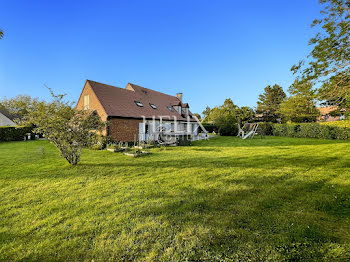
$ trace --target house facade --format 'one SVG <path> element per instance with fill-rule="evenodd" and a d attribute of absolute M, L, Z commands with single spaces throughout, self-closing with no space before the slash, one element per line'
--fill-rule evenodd
<path fill-rule="evenodd" d="M 126 88 L 121 88 L 96 82 L 95 81 L 87 80 L 77 103 L 77 109 L 84 110 L 96 111 L 103 121 L 107 121 L 108 124 L 103 132 L 104 135 L 111 136 L 118 141 L 135 141 L 133 140 L 145 141 L 156 140 L 156 136 L 161 131 L 170 135 L 186 135 L 190 137 L 194 140 L 198 134 L 200 124 L 196 117 L 192 114 L 187 103 L 183 103 L 181 92 L 173 96 L 169 95 L 129 83 L 127 84 Z"/>

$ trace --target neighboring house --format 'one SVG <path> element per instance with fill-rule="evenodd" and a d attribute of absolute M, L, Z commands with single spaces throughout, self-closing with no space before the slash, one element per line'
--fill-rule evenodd
<path fill-rule="evenodd" d="M 15 117 L 8 112 L 8 111 L 4 109 L 0 109 L 0 126 L 16 126 L 16 125 L 13 121 L 13 120 Z"/>
<path fill-rule="evenodd" d="M 128 83 L 125 89 L 88 80 L 87 79 L 77 104 L 77 109 L 83 109 L 96 111 L 103 121 L 108 121 L 109 124 L 102 134 L 108 135 L 119 141 L 131 141 L 138 140 L 143 141 L 156 140 L 155 135 L 161 129 L 170 134 L 181 134 L 190 136 L 193 140 L 198 134 L 198 124 L 195 118 L 190 111 L 188 103 L 183 103 L 182 98 L 182 92 L 173 96 L 162 93 L 136 85 Z"/>
<path fill-rule="evenodd" d="M 343 120 L 344 119 L 344 115 L 338 116 L 331 116 L 330 113 L 339 109 L 337 106 L 326 106 L 324 107 L 318 107 L 319 112 L 320 110 L 320 115 L 317 120 L 319 122 L 330 122 L 334 121 Z"/>

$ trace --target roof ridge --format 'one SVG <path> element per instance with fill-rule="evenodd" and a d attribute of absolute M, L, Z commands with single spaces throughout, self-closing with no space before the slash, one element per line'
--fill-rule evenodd
<path fill-rule="evenodd" d="M 124 88 L 119 87 L 112 85 L 107 84 L 95 81 L 87 79 L 88 82 L 92 82 L 103 85 L 117 88 L 124 89 Z"/>
<path fill-rule="evenodd" d="M 155 90 L 143 87 L 135 84 L 129 83 L 128 84 L 135 86 L 140 87 L 144 89 L 149 90 L 153 92 L 160 93 L 158 94 L 166 95 L 171 97 L 179 99 L 175 96 L 174 96 L 160 92 Z"/>

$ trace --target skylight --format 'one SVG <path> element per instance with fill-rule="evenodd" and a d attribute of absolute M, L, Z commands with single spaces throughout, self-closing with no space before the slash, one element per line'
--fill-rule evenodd
<path fill-rule="evenodd" d="M 169 106 L 167 107 L 169 111 L 173 111 L 172 107 Z"/>
<path fill-rule="evenodd" d="M 150 102 L 150 106 L 154 109 L 157 109 L 157 106 L 151 103 Z"/>
<path fill-rule="evenodd" d="M 145 106 L 140 102 L 138 101 L 134 101 L 137 106 L 141 107 Z"/>

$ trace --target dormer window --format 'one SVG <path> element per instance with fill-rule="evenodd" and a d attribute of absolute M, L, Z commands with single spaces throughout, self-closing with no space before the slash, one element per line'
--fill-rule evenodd
<path fill-rule="evenodd" d="M 175 110 L 181 115 L 182 114 L 182 110 L 181 106 L 174 106 Z"/>
<path fill-rule="evenodd" d="M 141 107 L 145 106 L 140 102 L 138 101 L 134 101 L 137 106 Z"/>
<path fill-rule="evenodd" d="M 151 103 L 148 104 L 154 109 L 157 109 L 157 106 Z"/>

